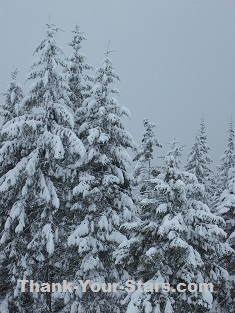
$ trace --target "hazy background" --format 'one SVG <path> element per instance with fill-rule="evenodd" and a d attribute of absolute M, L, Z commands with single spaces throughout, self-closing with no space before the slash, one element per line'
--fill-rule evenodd
<path fill-rule="evenodd" d="M 174 135 L 184 147 L 183 165 L 194 139 L 195 131 L 199 128 L 200 118 L 204 114 L 207 128 L 208 142 L 214 162 L 213 167 L 218 164 L 221 155 L 226 147 L 227 136 L 226 131 L 232 114 L 235 121 L 235 101 L 234 76 L 235 70 L 234 47 L 234 24 L 235 9 L 233 0 L 88 0 L 13 0 L 0 0 L 0 92 L 4 92 L 10 79 L 10 73 L 15 65 L 20 71 L 18 79 L 22 86 L 31 63 L 34 58 L 32 54 L 45 35 L 45 25 L 49 19 L 65 32 L 58 33 L 57 41 L 67 55 L 72 52 L 67 45 L 72 37 L 71 30 L 79 23 L 86 39 L 81 50 L 86 54 L 88 62 L 96 69 L 102 60 L 109 40 L 111 49 L 117 49 L 111 56 L 116 72 L 120 75 L 121 83 L 117 86 L 121 91 L 120 104 L 127 106 L 131 112 L 131 120 L 125 120 L 127 130 L 131 132 L 136 142 L 140 142 L 143 129 L 142 119 L 146 117 L 157 124 L 156 134 L 159 140 L 164 146 L 162 150 L 157 149 L 157 156 L 162 155 L 168 148 L 165 142 L 171 141 Z M 5 101 L 1 96 L 0 101 Z"/>

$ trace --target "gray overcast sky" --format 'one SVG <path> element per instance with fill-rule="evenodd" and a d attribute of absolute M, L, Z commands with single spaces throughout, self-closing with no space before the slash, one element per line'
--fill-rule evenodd
<path fill-rule="evenodd" d="M 127 130 L 131 132 L 136 142 L 140 142 L 143 129 L 142 119 L 146 117 L 157 124 L 157 137 L 164 146 L 162 151 L 157 151 L 158 155 L 164 153 L 168 148 L 164 143 L 171 140 L 175 134 L 181 145 L 185 145 L 183 162 L 194 140 L 194 135 L 199 126 L 202 112 L 206 121 L 208 140 L 215 167 L 225 148 L 227 139 L 226 132 L 232 113 L 235 121 L 235 91 L 234 86 L 235 60 L 234 56 L 235 4 L 233 0 L 92 0 L 19 0 L 0 0 L 0 92 L 5 91 L 14 64 L 20 70 L 19 81 L 22 85 L 33 58 L 32 54 L 45 35 L 45 24 L 51 16 L 51 21 L 65 31 L 58 34 L 57 41 L 67 55 L 71 52 L 67 44 L 71 39 L 71 31 L 78 23 L 87 39 L 82 50 L 87 55 L 87 61 L 95 68 L 99 66 L 103 58 L 103 53 L 107 47 L 108 40 L 112 40 L 109 48 L 117 50 L 111 56 L 116 72 L 120 75 L 121 83 L 117 86 L 121 91 L 120 103 L 130 109 L 132 116 L 130 121 L 126 121 Z"/>

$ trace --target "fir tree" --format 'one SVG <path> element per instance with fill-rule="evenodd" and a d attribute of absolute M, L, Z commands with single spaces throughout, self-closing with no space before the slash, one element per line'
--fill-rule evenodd
<path fill-rule="evenodd" d="M 143 121 L 145 129 L 143 133 L 142 143 L 140 145 L 137 150 L 137 154 L 133 160 L 138 162 L 137 163 L 134 168 L 133 175 L 136 181 L 136 184 L 140 189 L 138 198 L 140 199 L 144 197 L 144 199 L 147 192 L 148 194 L 148 181 L 152 176 L 156 168 L 151 166 L 151 162 L 153 158 L 154 147 L 162 147 L 155 135 L 153 128 L 156 127 L 156 123 L 149 123 L 149 119 L 144 119 Z"/>
<path fill-rule="evenodd" d="M 5 102 L 1 105 L 0 110 L 0 115 L 3 116 L 3 126 L 9 121 L 19 115 L 19 106 L 21 101 L 23 97 L 23 92 L 21 86 L 16 81 L 16 79 L 18 72 L 16 68 L 11 74 L 12 81 L 9 84 L 3 96 L 5 96 Z M 0 295 L 4 295 L 8 288 L 7 284 L 7 280 L 6 263 L 2 258 L 0 253 L 0 289 Z M 0 234 L 2 233 L 5 219 L 4 212 L 1 212 L 0 219 Z M 10 163 L 9 155 L 6 155 L 6 162 Z M 3 142 L 1 134 L 0 135 L 0 146 L 2 146 Z M 3 168 L 0 167 L 0 176 L 2 173 Z M 10 155 L 10 151 L 8 149 L 9 153 Z"/>
<path fill-rule="evenodd" d="M 228 235 L 227 243 L 235 250 L 235 166 L 232 166 L 227 174 L 228 176 L 225 190 L 222 193 L 220 197 L 220 205 L 216 208 L 216 212 L 219 216 L 223 217 L 226 223 L 225 230 Z M 234 268 L 235 258 L 234 253 L 220 260 L 222 266 L 226 267 L 229 273 L 229 277 L 228 281 L 220 283 L 219 293 L 217 290 L 217 296 L 219 300 L 218 306 L 221 312 L 234 312 L 235 308 L 235 272 Z"/>
<path fill-rule="evenodd" d="M 136 280 L 140 280 L 145 284 L 141 293 L 136 291 L 125 298 L 128 304 L 127 313 L 154 312 L 204 312 L 211 308 L 212 298 L 212 293 L 181 293 L 172 291 L 166 292 L 159 287 L 159 292 L 154 292 L 152 285 L 165 283 L 169 283 L 175 290 L 179 281 L 186 284 L 193 283 L 213 283 L 226 276 L 226 271 L 213 261 L 217 255 L 223 256 L 233 251 L 225 242 L 226 234 L 221 227 L 224 223 L 223 219 L 212 214 L 208 206 L 199 200 L 204 198 L 204 188 L 198 181 L 195 175 L 188 172 L 179 171 L 179 159 L 181 151 L 174 140 L 169 151 L 164 158 L 164 166 L 161 173 L 155 178 L 150 179 L 155 196 L 150 206 L 149 199 L 143 199 L 141 205 L 141 223 L 125 223 L 122 227 L 134 232 L 134 236 L 121 244 L 115 254 L 117 263 L 122 265 Z"/>
<path fill-rule="evenodd" d="M 215 187 L 214 202 L 213 202 L 215 207 L 219 205 L 220 203 L 220 197 L 225 188 L 226 189 L 227 189 L 229 180 L 228 175 L 229 170 L 235 166 L 235 157 L 234 140 L 234 136 L 233 123 L 232 120 L 229 124 L 228 134 L 228 138 L 227 147 L 224 153 L 220 159 L 220 164 L 217 168 L 218 171 L 216 176 L 215 183 Z"/>
<path fill-rule="evenodd" d="M 89 75 L 85 71 L 92 70 L 91 66 L 85 62 L 86 58 L 84 54 L 80 52 L 82 43 L 85 39 L 80 31 L 79 27 L 77 24 L 74 31 L 73 29 L 73 38 L 69 46 L 71 46 L 73 50 L 73 54 L 67 59 L 66 66 L 66 73 L 65 71 L 67 81 L 70 88 L 70 93 L 69 95 L 71 104 L 74 111 L 75 112 L 78 108 L 82 106 L 82 104 L 86 97 L 88 97 L 90 88 L 91 88 L 90 83 L 94 79 Z"/>
<path fill-rule="evenodd" d="M 73 131 L 74 119 L 74 114 L 69 105 L 69 99 L 67 95 L 68 86 L 64 78 L 58 71 L 65 65 L 60 56 L 62 51 L 56 44 L 54 37 L 57 31 L 54 25 L 48 23 L 46 37 L 35 51 L 42 54 L 33 62 L 28 76 L 29 80 L 34 79 L 35 81 L 30 88 L 28 95 L 24 98 L 20 107 L 21 114 L 4 124 L 1 132 L 3 143 L 0 153 L 0 165 L 1 169 L 0 186 L 1 211 L 5 218 L 4 228 L 1 240 L 1 261 L 7 272 L 8 278 L 7 283 L 9 287 L 6 293 L 5 299 L 2 303 L 1 312 L 6 313 L 24 312 L 55 312 L 63 307 L 63 299 L 58 299 L 58 294 L 48 290 L 44 293 L 21 293 L 18 280 L 27 279 L 32 279 L 36 282 L 52 282 L 66 279 L 61 255 L 66 245 L 64 233 L 66 225 L 66 210 L 64 206 L 69 190 L 66 183 L 71 179 L 70 172 L 77 160 L 85 154 L 85 148 Z"/>
<path fill-rule="evenodd" d="M 229 131 L 228 146 L 224 154 L 221 158 L 221 165 L 218 167 L 220 175 L 220 185 L 217 187 L 221 190 L 223 185 L 224 187 L 220 197 L 220 203 L 216 211 L 218 215 L 222 216 L 226 222 L 226 231 L 229 237 L 228 240 L 231 240 L 231 244 L 233 245 L 233 248 L 235 248 L 234 239 L 232 239 L 235 235 L 235 161 L 234 138 L 234 134 L 233 127 L 231 121 Z"/>
<path fill-rule="evenodd" d="M 20 84 L 16 82 L 18 71 L 16 68 L 11 74 L 12 80 L 9 84 L 3 96 L 5 96 L 5 103 L 2 104 L 0 108 L 0 115 L 3 116 L 4 120 L 3 119 L 3 124 L 19 115 L 19 105 L 21 101 L 23 98 L 23 92 Z"/>
<path fill-rule="evenodd" d="M 226 224 L 224 228 L 228 235 L 228 244 L 235 250 L 235 162 L 234 139 L 233 123 L 232 122 L 229 124 L 228 137 L 228 141 L 227 148 L 221 158 L 221 163 L 218 169 L 216 189 L 215 198 L 215 205 L 217 204 L 215 211 L 217 215 L 221 216 L 225 220 Z M 226 282 L 221 282 L 220 287 L 221 292 L 217 292 L 218 303 L 217 304 L 218 309 L 222 312 L 234 312 L 235 308 L 235 292 L 234 294 L 235 286 L 235 276 L 234 265 L 235 259 L 234 255 L 230 255 L 220 260 L 222 266 L 226 267 L 229 273 L 229 280 Z"/>
<path fill-rule="evenodd" d="M 200 129 L 196 135 L 195 141 L 188 156 L 187 163 L 185 166 L 185 170 L 195 175 L 200 183 L 205 187 L 206 191 L 204 200 L 209 206 L 210 204 L 213 191 L 211 182 L 212 178 L 211 176 L 213 172 L 209 167 L 209 165 L 212 161 L 208 153 L 210 149 L 207 144 L 207 137 L 205 131 L 205 122 L 203 117 L 200 124 Z"/>
<path fill-rule="evenodd" d="M 76 260 L 77 272 L 76 279 L 91 280 L 90 284 L 98 282 L 103 283 L 121 281 L 128 279 L 128 274 L 120 267 L 115 265 L 112 255 L 117 246 L 126 238 L 125 233 L 119 230 L 121 224 L 134 218 L 134 206 L 131 195 L 132 176 L 127 172 L 131 161 L 127 148 L 133 148 L 133 138 L 124 128 L 122 120 L 123 115 L 129 116 L 129 111 L 124 107 L 120 105 L 114 95 L 118 93 L 117 89 L 112 86 L 119 79 L 118 75 L 114 72 L 112 63 L 109 57 L 109 51 L 107 51 L 106 56 L 101 66 L 96 70 L 94 83 L 89 96 L 80 107 L 77 112 L 85 118 L 77 133 L 83 138 L 87 153 L 81 162 L 81 167 L 78 172 L 78 183 L 73 192 L 75 201 L 72 209 L 74 213 L 74 229 L 67 242 L 71 248 L 76 247 Z M 86 294 L 78 290 L 76 294 L 76 300 L 68 301 L 68 306 L 71 306 L 71 313 L 77 311 L 86 313 L 93 312 L 119 312 L 120 293 L 93 293 L 88 286 Z"/>

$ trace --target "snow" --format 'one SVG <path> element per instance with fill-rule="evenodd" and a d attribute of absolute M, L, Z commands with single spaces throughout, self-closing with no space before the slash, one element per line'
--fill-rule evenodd
<path fill-rule="evenodd" d="M 84 262 L 83 267 L 84 271 L 86 271 L 86 272 L 90 270 L 92 270 L 98 267 L 99 265 L 99 261 L 98 257 L 95 257 L 95 258 L 92 256 L 91 256 Z"/>
<path fill-rule="evenodd" d="M 69 127 L 72 129 L 74 128 L 74 116 L 72 111 L 63 103 L 55 102 L 57 103 L 53 103 L 53 107 L 56 118 L 59 123 L 59 124 L 63 124 L 64 126 Z"/>
<path fill-rule="evenodd" d="M 24 210 L 22 210 L 19 216 L 19 223 L 17 227 L 15 229 L 15 233 L 19 233 L 23 231 L 23 229 L 25 226 L 25 214 Z"/>
<path fill-rule="evenodd" d="M 213 300 L 213 297 L 211 293 L 209 292 L 211 291 L 203 291 L 202 293 L 202 297 L 204 301 L 208 303 L 209 305 L 212 304 Z"/>
<path fill-rule="evenodd" d="M 149 256 L 151 256 L 157 253 L 157 249 L 153 247 L 152 247 L 146 251 L 146 255 Z"/>
<path fill-rule="evenodd" d="M 78 237 L 81 237 L 87 235 L 89 232 L 89 222 L 90 221 L 86 220 L 82 222 L 68 238 L 68 246 L 75 245 L 78 240 L 79 243 Z"/>
<path fill-rule="evenodd" d="M 102 216 L 101 217 L 99 221 L 98 220 L 98 225 L 101 230 L 103 229 L 108 231 L 109 229 L 109 223 L 106 216 L 104 215 Z"/>
<path fill-rule="evenodd" d="M 54 244 L 54 236 L 52 232 L 51 224 L 49 223 L 45 225 L 44 226 L 42 229 L 42 237 L 45 237 L 47 241 L 46 247 L 47 249 L 48 254 L 51 255 L 53 254 L 55 249 Z"/>
<path fill-rule="evenodd" d="M 10 311 L 8 309 L 8 294 L 5 299 L 1 302 L 0 308 L 0 312 L 5 313 L 10 313 Z"/>
<path fill-rule="evenodd" d="M 99 143 L 104 143 L 108 141 L 109 141 L 110 137 L 106 134 L 105 133 L 101 133 L 97 141 Z"/>
<path fill-rule="evenodd" d="M 48 187 L 48 189 L 50 193 L 50 199 L 52 199 L 52 205 L 56 208 L 58 209 L 60 205 L 60 201 L 57 194 L 57 191 L 54 185 L 50 179 L 48 178 L 46 178 L 46 183 Z"/>
<path fill-rule="evenodd" d="M 20 215 L 20 213 L 22 209 L 22 204 L 20 202 L 16 202 L 13 206 L 10 212 L 10 218 L 13 220 Z"/>
<path fill-rule="evenodd" d="M 44 74 L 43 81 L 44 87 L 46 87 L 48 83 L 48 70 L 46 70 Z"/>
<path fill-rule="evenodd" d="M 217 280 L 231 283 L 232 277 L 226 269 L 219 265 L 219 260 L 223 260 L 223 256 L 234 252 L 232 248 L 235 235 L 232 209 L 235 203 L 235 174 L 233 160 L 234 145 L 229 144 L 227 151 L 223 156 L 220 169 L 222 176 L 216 201 L 218 216 L 211 212 L 209 194 L 210 160 L 203 121 L 187 160 L 186 171 L 179 170 L 181 151 L 174 139 L 161 167 L 152 173 L 149 163 L 154 164 L 153 149 L 160 146 L 153 129 L 157 125 L 144 118 L 144 131 L 141 145 L 136 149 L 134 174 L 135 182 L 130 171 L 133 161 L 127 150 L 136 148 L 133 138 L 125 129 L 122 116 L 130 116 L 129 110 L 121 105 L 114 96 L 119 91 L 111 85 L 120 78 L 114 71 L 110 60 L 106 58 L 95 74 L 94 81 L 82 72 L 90 67 L 82 62 L 84 57 L 79 51 L 81 39 L 73 39 L 75 53 L 67 63 L 60 55 L 60 48 L 55 44 L 54 36 L 57 31 L 52 24 L 48 24 L 47 38 L 35 50 L 42 54 L 33 64 L 28 77 L 35 80 L 30 87 L 24 99 L 20 86 L 14 81 L 9 84 L 6 101 L 1 108 L 4 121 L 1 131 L 0 164 L 0 202 L 3 214 L 0 214 L 1 240 L 0 271 L 5 261 L 8 283 L 15 284 L 17 277 L 33 277 L 39 281 L 41 273 L 49 269 L 48 264 L 55 267 L 54 278 L 68 275 L 73 279 L 88 278 L 94 281 L 121 281 L 142 276 L 148 284 L 152 282 L 163 283 L 171 279 L 185 282 Z M 129 313 L 160 313 L 160 302 L 163 313 L 173 313 L 174 301 L 183 307 L 185 300 L 193 310 L 195 305 L 211 307 L 213 301 L 212 294 L 206 291 L 200 296 L 197 292 L 191 297 L 186 294 L 164 294 L 132 292 L 124 299 L 123 294 L 118 292 L 118 305 Z M 111 295 L 87 299 L 87 295 L 79 290 L 74 295 L 54 294 L 52 303 L 55 309 L 59 298 L 64 312 L 89 312 L 93 309 L 90 305 L 91 301 L 97 304 L 97 312 L 103 312 Z M 5 299 L 0 301 L 0 311 L 9 312 L 8 302 L 19 304 L 19 310 L 24 311 L 24 303 L 19 301 L 20 297 L 19 286 L 12 289 Z M 44 295 L 33 294 L 35 304 L 46 304 Z M 114 306 L 113 311 L 118 313 L 120 309 Z M 230 130 L 230 142 L 233 137 Z M 230 159 L 230 168 L 226 162 Z"/>
<path fill-rule="evenodd" d="M 17 181 L 18 180 L 20 175 L 25 168 L 27 163 L 27 158 L 22 158 L 20 162 L 17 163 L 14 169 L 10 170 L 4 175 L 3 176 L 0 182 L 0 192 L 5 192 L 11 188 L 16 185 Z"/>
<path fill-rule="evenodd" d="M 49 146 L 52 149 L 54 156 L 55 159 L 63 159 L 64 157 L 65 152 L 64 149 L 61 139 L 58 135 L 55 135 L 48 131 L 45 131 L 43 135 L 43 139 L 45 143 L 45 145 Z"/>
<path fill-rule="evenodd" d="M 165 305 L 164 313 L 174 313 L 170 300 L 167 300 L 166 307 Z"/>
<path fill-rule="evenodd" d="M 113 175 L 107 175 L 103 178 L 102 185 L 107 186 L 109 186 L 116 183 L 117 184 L 119 183 L 119 179 L 115 176 Z"/>
<path fill-rule="evenodd" d="M 124 207 L 123 210 L 123 214 L 124 220 L 126 220 L 130 221 L 132 217 L 132 212 L 126 207 Z"/>
<path fill-rule="evenodd" d="M 28 163 L 26 167 L 26 172 L 27 172 L 29 176 L 34 176 L 37 164 L 39 160 L 38 151 L 38 149 L 34 150 L 31 154 L 30 152 Z"/>
<path fill-rule="evenodd" d="M 90 144 L 94 144 L 92 143 L 96 140 L 95 139 L 99 138 L 100 132 L 101 131 L 97 128 L 91 128 L 93 129 L 89 129 L 89 136 L 87 138 Z"/>

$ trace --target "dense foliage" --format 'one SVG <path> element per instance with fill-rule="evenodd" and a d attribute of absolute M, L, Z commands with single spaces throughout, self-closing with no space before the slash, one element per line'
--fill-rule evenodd
<path fill-rule="evenodd" d="M 106 51 L 104 59 L 92 75 L 88 73 L 94 70 L 87 62 L 80 48 L 84 38 L 77 25 L 72 33 L 72 39 L 69 45 L 72 49 L 71 55 L 67 58 L 54 40 L 59 30 L 52 24 L 48 24 L 45 37 L 35 51 L 38 56 L 32 63 L 26 79 L 32 83 L 25 95 L 17 79 L 18 70 L 14 70 L 0 106 L 0 113 L 3 118 L 0 135 L 0 313 L 44 313 L 48 312 L 67 313 L 128 313 L 235 312 L 234 278 L 235 220 L 235 157 L 233 121 L 229 124 L 227 148 L 221 158 L 217 173 L 212 172 L 204 118 L 201 122 L 185 166 L 181 169 L 180 162 L 182 151 L 175 138 L 170 145 L 169 150 L 163 158 L 163 164 L 159 164 L 154 149 L 162 147 L 154 132 L 156 125 L 145 118 L 143 136 L 140 146 L 136 145 L 131 135 L 124 127 L 123 117 L 130 117 L 129 110 L 118 102 L 119 90 L 114 86 L 119 80 L 110 57 L 111 51 Z M 193 291 L 180 292 L 177 287 L 180 282 L 185 285 L 209 283 L 214 285 L 215 290 Z M 53 282 L 62 284 L 63 280 L 71 283 L 71 287 L 78 286 L 75 290 L 51 289 Z M 20 280 L 33 280 L 37 285 L 22 292 Z M 137 290 L 134 281 L 141 281 L 143 290 Z M 80 281 L 89 280 L 86 293 Z M 116 291 L 110 290 L 108 283 L 116 285 Z M 167 291 L 163 284 L 170 284 L 171 288 Z M 129 287 L 120 288 L 129 280 Z M 100 292 L 97 284 L 103 284 Z M 133 160 L 129 153 L 135 154 Z M 42 288 L 37 283 L 44 283 Z"/>

